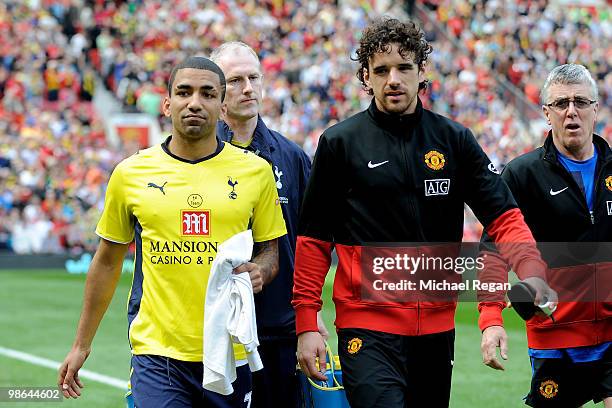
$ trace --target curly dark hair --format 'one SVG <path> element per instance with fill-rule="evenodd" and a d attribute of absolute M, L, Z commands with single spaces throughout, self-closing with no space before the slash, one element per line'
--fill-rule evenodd
<path fill-rule="evenodd" d="M 414 53 L 415 64 L 418 64 L 419 69 L 423 69 L 425 63 L 429 55 L 432 51 L 432 46 L 426 41 L 424 32 L 413 21 L 402 22 L 397 19 L 389 17 L 382 17 L 373 21 L 364 30 L 360 41 L 360 45 L 356 52 L 357 57 L 352 59 L 359 62 L 361 65 L 356 74 L 364 89 L 372 96 L 373 92 L 366 84 L 364 80 L 364 71 L 368 69 L 370 58 L 377 53 L 390 51 L 391 44 L 395 43 L 399 44 L 399 54 L 404 58 L 410 53 Z M 419 84 L 419 90 L 427 88 L 427 80 Z"/>

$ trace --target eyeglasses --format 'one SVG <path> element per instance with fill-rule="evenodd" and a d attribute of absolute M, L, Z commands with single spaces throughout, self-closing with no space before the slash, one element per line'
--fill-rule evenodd
<path fill-rule="evenodd" d="M 545 105 L 552 108 L 558 111 L 562 111 L 566 110 L 569 106 L 570 102 L 573 102 L 576 109 L 586 109 L 596 102 L 595 100 L 591 100 L 587 98 L 581 97 L 575 97 L 574 99 L 566 98 L 561 98 L 554 101 Z"/>

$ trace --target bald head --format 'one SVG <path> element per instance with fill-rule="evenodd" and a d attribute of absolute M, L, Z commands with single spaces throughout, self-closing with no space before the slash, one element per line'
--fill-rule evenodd
<path fill-rule="evenodd" d="M 241 56 L 250 54 L 257 62 L 258 66 L 260 63 L 259 58 L 255 51 L 251 47 L 245 43 L 238 41 L 233 41 L 224 43 L 215 49 L 213 51 L 210 56 L 210 59 L 216 63 L 217 65 L 221 65 L 221 60 L 225 60 L 230 59 L 234 56 L 242 55 Z"/>
<path fill-rule="evenodd" d="M 212 52 L 210 57 L 223 71 L 226 77 L 227 89 L 226 98 L 224 102 L 225 111 L 224 118 L 231 124 L 249 123 L 253 124 L 257 119 L 261 105 L 263 90 L 263 76 L 259 59 L 254 50 L 246 44 L 241 42 L 226 42 Z"/>

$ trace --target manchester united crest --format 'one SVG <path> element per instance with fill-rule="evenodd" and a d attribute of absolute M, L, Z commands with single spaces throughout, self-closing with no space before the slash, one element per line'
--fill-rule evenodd
<path fill-rule="evenodd" d="M 606 178 L 605 183 L 606 186 L 609 191 L 612 191 L 612 175 L 611 175 Z"/>
<path fill-rule="evenodd" d="M 556 396 L 558 392 L 558 384 L 552 380 L 547 380 L 540 383 L 539 391 L 546 399 L 550 399 Z"/>
<path fill-rule="evenodd" d="M 355 354 L 361 349 L 362 345 L 362 340 L 358 338 L 352 338 L 348 343 L 348 353 L 351 354 Z"/>
<path fill-rule="evenodd" d="M 445 165 L 446 160 L 444 154 L 441 153 L 435 150 L 430 150 L 424 157 L 426 166 L 433 170 L 441 170 Z"/>

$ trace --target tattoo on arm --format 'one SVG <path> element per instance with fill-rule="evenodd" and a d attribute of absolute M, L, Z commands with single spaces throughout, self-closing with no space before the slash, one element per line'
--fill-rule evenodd
<path fill-rule="evenodd" d="M 258 264 L 261 269 L 264 286 L 271 282 L 278 273 L 279 268 L 278 239 L 254 243 L 254 255 L 252 262 Z"/>

